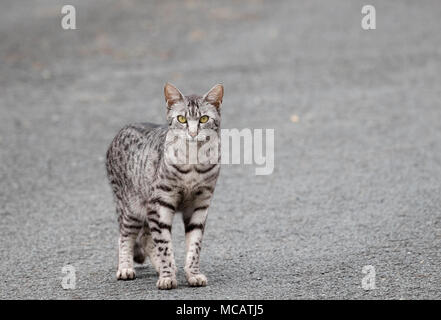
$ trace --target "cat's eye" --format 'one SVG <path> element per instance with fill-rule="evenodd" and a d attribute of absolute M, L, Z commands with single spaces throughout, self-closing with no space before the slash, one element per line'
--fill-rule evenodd
<path fill-rule="evenodd" d="M 200 117 L 199 121 L 201 122 L 199 123 L 206 123 L 209 119 L 209 117 L 205 115 L 201 117 Z"/>
<path fill-rule="evenodd" d="M 181 123 L 186 123 L 187 121 L 186 117 L 185 117 L 181 115 L 180 114 L 177 118 L 177 120 Z"/>

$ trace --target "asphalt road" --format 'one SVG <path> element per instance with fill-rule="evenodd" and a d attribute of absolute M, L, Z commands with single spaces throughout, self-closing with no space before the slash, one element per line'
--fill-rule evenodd
<path fill-rule="evenodd" d="M 63 30 L 60 26 L 62 1 L 26 1 L 2 0 L 0 9 L 0 298 L 65 299 L 306 299 L 404 299 L 441 298 L 441 71 L 441 3 L 437 1 L 370 1 L 377 10 L 377 30 L 364 31 L 360 26 L 362 1 L 166 1 L 68 1 L 77 8 L 77 30 Z M 165 114 L 162 92 L 165 81 L 171 81 L 185 93 L 202 93 L 218 82 L 224 83 L 223 128 L 275 128 L 275 168 L 272 175 L 255 176 L 253 166 L 223 165 L 209 216 L 201 264 L 210 284 L 204 288 L 188 288 L 183 274 L 184 236 L 180 218 L 174 222 L 174 245 L 177 257 L 179 289 L 170 291 L 157 291 L 155 271 L 149 265 L 137 267 L 137 279 L 130 282 L 115 281 L 118 230 L 111 193 L 104 172 L 104 151 L 120 127 L 135 121 L 164 122 Z M 65 264 L 76 267 L 76 289 L 64 291 L 61 284 Z M 363 266 L 372 265 L 376 272 L 376 289 L 367 291 L 362 288 Z"/>

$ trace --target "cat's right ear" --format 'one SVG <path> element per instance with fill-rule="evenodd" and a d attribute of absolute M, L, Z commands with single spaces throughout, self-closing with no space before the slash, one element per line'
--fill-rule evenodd
<path fill-rule="evenodd" d="M 164 87 L 164 94 L 166 103 L 169 108 L 174 104 L 178 102 L 183 100 L 184 98 L 182 94 L 176 87 L 169 83 L 166 83 Z"/>

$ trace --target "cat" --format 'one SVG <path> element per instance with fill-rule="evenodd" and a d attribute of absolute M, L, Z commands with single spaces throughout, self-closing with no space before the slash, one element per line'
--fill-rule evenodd
<path fill-rule="evenodd" d="M 222 84 L 216 85 L 203 96 L 191 95 L 186 97 L 174 86 L 168 83 L 164 86 L 167 125 L 163 126 L 147 123 L 132 124 L 122 128 L 113 140 L 107 152 L 106 161 L 107 174 L 114 196 L 119 226 L 119 244 L 118 267 L 116 276 L 118 280 L 130 280 L 135 278 L 134 262 L 143 263 L 148 256 L 159 277 L 157 284 L 158 289 L 172 289 L 177 287 L 176 268 L 173 251 L 171 234 L 173 217 L 176 212 L 182 213 L 185 230 L 186 254 L 184 271 L 189 286 L 207 286 L 207 278 L 200 270 L 200 253 L 208 210 L 220 170 L 220 135 L 221 107 L 224 91 Z M 199 149 L 206 148 L 201 154 L 212 154 L 211 159 L 192 162 L 188 161 L 195 153 L 185 152 L 192 143 Z"/>

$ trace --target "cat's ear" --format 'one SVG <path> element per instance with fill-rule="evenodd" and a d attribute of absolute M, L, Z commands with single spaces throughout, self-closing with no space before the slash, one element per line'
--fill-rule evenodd
<path fill-rule="evenodd" d="M 204 100 L 218 108 L 219 108 L 222 102 L 224 91 L 223 85 L 219 84 L 217 84 L 207 92 L 204 96 Z"/>
<path fill-rule="evenodd" d="M 167 104 L 168 107 L 170 107 L 174 104 L 179 101 L 184 100 L 184 98 L 182 94 L 176 87 L 169 83 L 166 83 L 164 87 L 164 92 L 165 100 Z"/>

